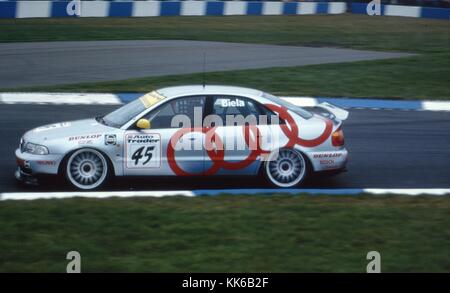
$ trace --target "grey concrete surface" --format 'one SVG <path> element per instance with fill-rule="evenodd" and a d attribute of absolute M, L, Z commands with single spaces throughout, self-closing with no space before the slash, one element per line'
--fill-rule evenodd
<path fill-rule="evenodd" d="M 251 44 L 173 40 L 144 40 L 140 41 L 84 41 L 17 43 L 0 43 L 0 88 L 14 88 L 26 86 L 52 85 L 85 82 L 93 82 L 163 75 L 197 73 L 203 71 L 203 52 L 207 57 L 206 72 L 275 67 L 280 66 L 296 66 L 366 60 L 371 60 L 409 56 L 413 54 L 380 52 L 345 49 L 284 46 Z"/>

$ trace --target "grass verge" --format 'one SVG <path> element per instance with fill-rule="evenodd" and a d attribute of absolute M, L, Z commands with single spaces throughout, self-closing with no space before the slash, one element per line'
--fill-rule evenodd
<path fill-rule="evenodd" d="M 335 196 L 224 196 L 185 198 L 79 199 L 22 201 L 8 201 L 0 203 L 0 218 L 2 225 L 0 232 L 0 271 L 39 272 L 64 272 L 67 262 L 64 257 L 68 251 L 78 250 L 81 254 L 83 272 L 181 272 L 185 271 L 196 272 L 364 272 L 367 264 L 366 255 L 368 251 L 375 250 L 381 252 L 382 272 L 450 272 L 450 253 L 448 244 L 450 237 L 450 198 L 446 197 L 366 196 L 357 197 Z"/>
<path fill-rule="evenodd" d="M 341 47 L 364 49 L 413 52 L 442 52 L 444 46 L 449 46 L 449 33 L 450 25 L 447 20 L 433 20 L 417 18 L 397 17 L 370 17 L 363 15 L 345 14 L 339 15 L 266 16 L 188 17 L 111 18 L 77 18 L 17 19 L 0 19 L 0 42 L 49 41 L 107 40 L 177 39 L 256 43 L 266 44 Z"/>

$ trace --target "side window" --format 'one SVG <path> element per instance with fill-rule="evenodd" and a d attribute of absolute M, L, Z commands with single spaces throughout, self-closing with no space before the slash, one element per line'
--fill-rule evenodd
<path fill-rule="evenodd" d="M 172 118 L 176 115 L 187 115 L 191 122 L 192 126 L 194 122 L 194 109 L 199 106 L 203 110 L 205 102 L 205 96 L 192 96 L 188 97 L 178 98 L 167 102 L 152 111 L 144 117 L 151 122 L 151 128 L 157 129 L 172 128 L 171 126 Z"/>
<path fill-rule="evenodd" d="M 234 125 L 237 126 L 247 124 L 265 124 L 270 123 L 270 116 L 274 114 L 268 109 L 262 105 L 250 99 L 241 97 L 227 96 L 218 96 L 213 98 L 213 106 L 212 113 L 219 116 L 222 120 L 225 125 L 226 122 L 228 126 Z M 238 115 L 244 118 L 244 120 L 238 119 Z M 267 120 L 260 116 L 267 115 Z M 232 121 L 232 123 L 227 123 L 227 121 Z"/>
<path fill-rule="evenodd" d="M 261 112 L 266 118 L 263 120 L 259 119 L 261 120 L 258 122 L 260 125 L 275 124 L 284 124 L 284 121 L 275 113 L 269 109 L 264 105 L 260 104 L 257 104 L 257 105 Z M 275 117 L 277 119 L 272 119 Z"/>

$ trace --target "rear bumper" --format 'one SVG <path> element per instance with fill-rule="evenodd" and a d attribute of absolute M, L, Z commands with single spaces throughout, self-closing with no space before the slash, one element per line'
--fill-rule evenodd
<path fill-rule="evenodd" d="M 342 167 L 344 168 L 335 169 L 325 170 L 315 172 L 315 174 L 320 174 L 320 176 L 332 176 L 340 174 L 348 171 L 346 167 Z"/>
<path fill-rule="evenodd" d="M 346 171 L 346 166 L 348 159 L 348 152 L 344 147 L 343 149 L 334 151 L 318 152 L 312 152 L 307 154 L 310 161 L 315 172 L 327 171 L 340 173 L 341 172 Z"/>

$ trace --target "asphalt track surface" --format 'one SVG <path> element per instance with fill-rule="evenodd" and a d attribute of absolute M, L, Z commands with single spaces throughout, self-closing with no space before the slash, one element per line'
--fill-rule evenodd
<path fill-rule="evenodd" d="M 267 45 L 179 40 L 143 40 L 139 41 L 85 41 L 10 43 L 0 44 L 0 88 L 13 88 L 25 86 L 51 85 L 84 82 L 92 82 L 116 80 L 150 76 L 196 73 L 203 71 L 203 56 L 206 52 L 206 72 L 246 69 L 264 68 L 282 66 L 300 66 L 305 65 L 393 58 L 409 56 L 413 54 L 366 51 L 346 49 Z"/>
<path fill-rule="evenodd" d="M 450 116 L 448 112 L 377 110 L 363 110 L 355 109 L 350 111 L 350 116 L 344 125 L 347 148 L 350 154 L 347 172 L 332 176 L 315 176 L 306 181 L 305 188 L 450 188 Z M 70 189 L 56 180 L 39 187 L 24 187 L 16 182 L 13 175 L 16 166 L 14 154 L 22 134 L 29 129 L 48 123 L 85 118 L 108 112 L 118 106 L 16 105 L 0 104 L 0 192 L 29 191 L 65 191 Z M 270 188 L 257 179 L 205 177 L 201 178 L 146 178 L 116 179 L 108 190 L 174 190 L 248 188 Z"/>

